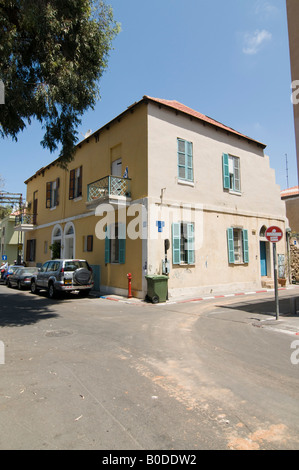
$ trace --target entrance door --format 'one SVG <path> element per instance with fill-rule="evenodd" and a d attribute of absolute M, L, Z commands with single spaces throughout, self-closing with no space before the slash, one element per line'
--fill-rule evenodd
<path fill-rule="evenodd" d="M 267 259 L 266 246 L 266 242 L 264 241 L 260 241 L 260 256 L 261 272 L 261 276 L 267 276 Z"/>
<path fill-rule="evenodd" d="M 115 176 L 122 177 L 122 160 L 121 158 L 112 162 L 111 169 L 112 176 Z"/>

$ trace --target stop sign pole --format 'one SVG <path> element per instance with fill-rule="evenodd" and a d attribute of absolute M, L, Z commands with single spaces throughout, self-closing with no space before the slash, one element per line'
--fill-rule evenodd
<path fill-rule="evenodd" d="M 281 229 L 280 228 L 275 226 L 270 226 L 266 231 L 265 235 L 267 240 L 271 242 L 272 242 L 273 250 L 273 254 L 274 276 L 275 296 L 276 316 L 276 320 L 280 319 L 279 318 L 279 308 L 278 287 L 277 265 L 277 260 L 276 243 L 280 241 L 283 237 L 283 233 Z"/>

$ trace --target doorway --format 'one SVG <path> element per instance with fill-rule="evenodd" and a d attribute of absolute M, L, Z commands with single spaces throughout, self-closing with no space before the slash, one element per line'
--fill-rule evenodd
<path fill-rule="evenodd" d="M 264 241 L 260 241 L 260 262 L 261 272 L 261 276 L 267 276 L 267 255 L 266 242 Z"/>

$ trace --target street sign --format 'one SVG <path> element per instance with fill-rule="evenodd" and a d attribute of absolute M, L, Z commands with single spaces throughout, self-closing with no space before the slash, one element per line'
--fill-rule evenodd
<path fill-rule="evenodd" d="M 3 261 L 7 261 L 7 255 L 2 255 L 2 259 Z"/>
<path fill-rule="evenodd" d="M 274 278 L 275 296 L 276 314 L 276 318 L 278 321 L 279 317 L 279 306 L 278 289 L 277 268 L 277 264 L 276 243 L 278 242 L 282 239 L 283 235 L 282 231 L 279 227 L 275 226 L 270 226 L 266 231 L 265 235 L 267 240 L 273 243 L 273 256 Z"/>
<path fill-rule="evenodd" d="M 270 226 L 266 231 L 265 235 L 268 241 L 272 242 L 273 243 L 279 242 L 282 238 L 283 237 L 283 233 L 281 229 L 279 227 L 275 226 Z"/>

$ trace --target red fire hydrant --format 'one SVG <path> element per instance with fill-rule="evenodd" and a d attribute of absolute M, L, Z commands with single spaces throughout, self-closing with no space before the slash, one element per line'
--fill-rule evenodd
<path fill-rule="evenodd" d="M 128 298 L 131 298 L 132 296 L 131 286 L 132 278 L 132 274 L 130 273 L 127 274 L 128 282 Z"/>

